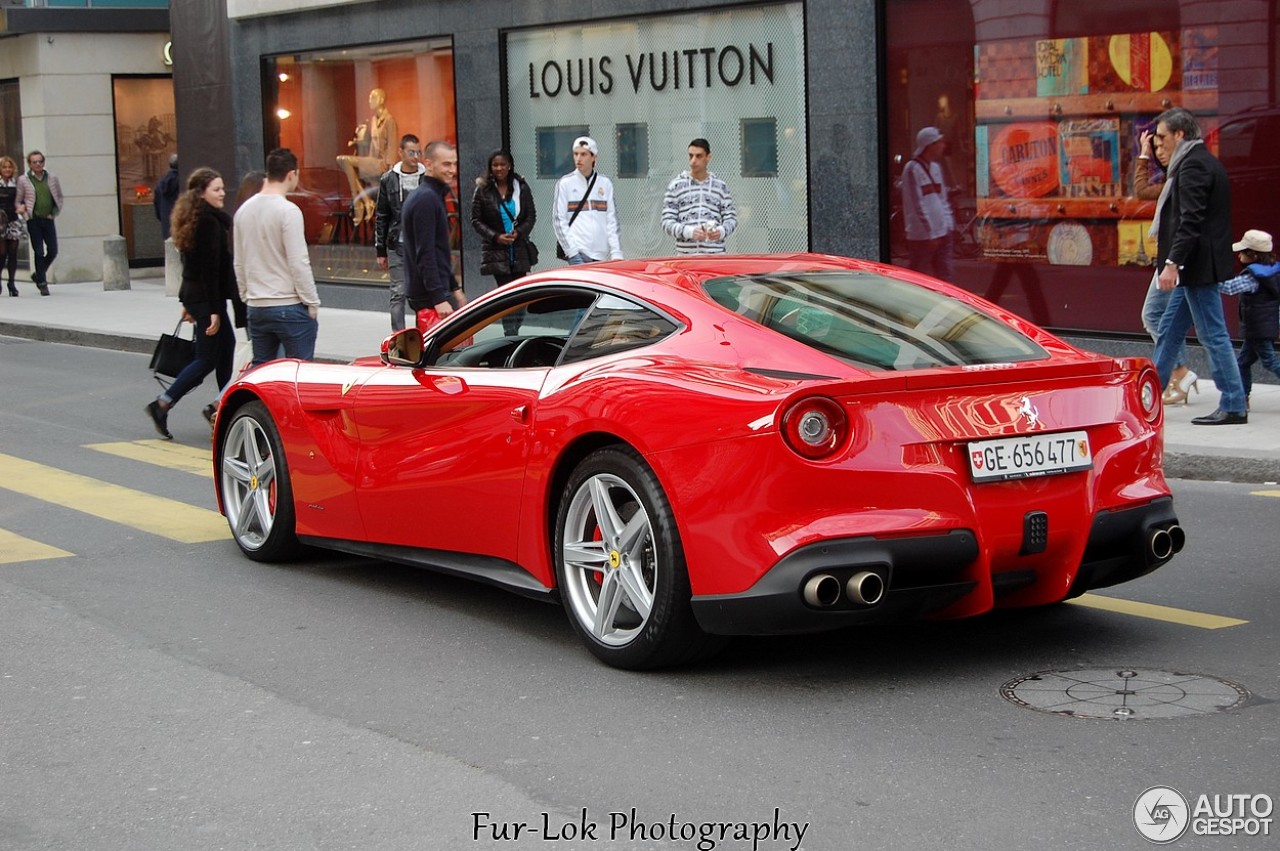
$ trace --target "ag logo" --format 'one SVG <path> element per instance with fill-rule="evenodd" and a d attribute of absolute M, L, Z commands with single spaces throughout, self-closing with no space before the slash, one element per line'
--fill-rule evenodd
<path fill-rule="evenodd" d="M 1188 828 L 1190 812 L 1186 799 L 1174 788 L 1162 786 L 1154 786 L 1142 793 L 1135 802 L 1133 813 L 1134 822 L 1137 829 L 1144 838 L 1156 844 L 1165 844 L 1173 842 L 1181 838 Z"/>

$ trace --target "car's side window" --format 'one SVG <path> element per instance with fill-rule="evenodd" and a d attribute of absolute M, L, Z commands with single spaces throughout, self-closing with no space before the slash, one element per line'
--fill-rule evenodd
<path fill-rule="evenodd" d="M 598 300 L 579 326 L 562 358 L 562 362 L 573 362 L 650 344 L 672 333 L 678 327 L 675 323 L 643 305 L 612 295 L 605 295 Z"/>
<path fill-rule="evenodd" d="M 578 323 L 596 298 L 596 294 L 588 291 L 561 291 L 534 295 L 523 301 L 506 303 L 498 306 L 469 325 L 459 327 L 441 346 L 435 365 L 491 368 L 516 368 L 549 366 L 556 362 Z"/>

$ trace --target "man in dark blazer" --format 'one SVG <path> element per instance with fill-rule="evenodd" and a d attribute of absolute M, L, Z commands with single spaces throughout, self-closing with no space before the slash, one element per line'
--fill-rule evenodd
<path fill-rule="evenodd" d="M 1191 420 L 1196 425 L 1247 424 L 1246 401 L 1217 284 L 1234 276 L 1229 180 L 1223 165 L 1205 148 L 1196 119 L 1185 109 L 1175 107 L 1159 115 L 1154 140 L 1161 149 L 1171 152 L 1165 186 L 1158 201 L 1154 227 L 1158 243 L 1159 288 L 1173 293 L 1158 328 L 1155 361 L 1162 386 L 1167 386 L 1176 360 L 1179 340 L 1184 339 L 1192 323 L 1208 356 L 1216 385 L 1222 394 L 1215 412 Z"/>

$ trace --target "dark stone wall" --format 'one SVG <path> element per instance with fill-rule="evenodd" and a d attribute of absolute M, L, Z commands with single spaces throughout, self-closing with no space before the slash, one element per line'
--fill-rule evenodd
<path fill-rule="evenodd" d="M 237 168 L 235 132 L 238 116 L 233 96 L 232 74 L 225 0 L 171 3 L 170 22 L 174 61 L 173 78 L 178 136 L 179 169 L 184 178 L 195 167 L 205 166 L 213 168 L 223 175 L 230 199 L 234 198 L 241 170 Z"/>
<path fill-rule="evenodd" d="M 198 48 L 177 52 L 174 75 L 181 139 L 209 163 L 231 161 L 235 176 L 261 166 L 263 155 L 263 97 L 260 62 L 265 55 L 444 36 L 453 38 L 460 157 L 461 185 L 467 187 L 482 168 L 484 157 L 503 137 L 500 31 L 509 28 L 575 23 L 754 5 L 710 0 L 544 0 L 536 3 L 513 3 L 508 0 L 387 0 L 226 22 L 224 0 L 213 3 L 175 3 L 171 14 L 175 48 L 200 42 Z M 883 154 L 880 149 L 877 0 L 808 0 L 804 3 L 808 83 L 810 248 L 815 251 L 879 259 Z M 470 228 L 463 227 L 465 278 L 479 281 L 479 250 Z M 221 32 L 209 23 L 208 6 L 224 18 Z M 463 222 L 469 219 L 470 192 L 462 192 Z M 179 72 L 187 62 L 206 63 L 197 71 Z M 202 130 L 184 132 L 184 117 Z M 198 142 L 188 142 L 197 131 L 204 135 Z M 214 75 L 215 68 L 228 68 L 225 76 Z M 230 104 L 223 96 L 230 87 Z"/>

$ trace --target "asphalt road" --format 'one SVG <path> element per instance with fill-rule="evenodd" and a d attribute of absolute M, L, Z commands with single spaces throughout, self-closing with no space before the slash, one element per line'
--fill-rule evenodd
<path fill-rule="evenodd" d="M 742 639 L 700 668 L 638 675 L 603 668 L 579 644 L 560 609 L 466 582 L 394 565 L 324 554 L 289 566 L 263 566 L 243 559 L 213 512 L 212 482 L 201 465 L 209 443 L 198 390 L 170 418 L 176 442 L 159 445 L 141 408 L 155 393 L 142 355 L 0 338 L 0 849 L 451 849 L 1116 849 L 1148 847 L 1134 825 L 1134 800 L 1151 786 L 1168 785 L 1188 796 L 1280 795 L 1280 670 L 1276 663 L 1280 488 L 1176 481 L 1175 499 L 1189 537 L 1188 550 L 1150 577 L 1104 592 L 1107 599 L 1149 604 L 1135 613 L 1074 604 L 1031 613 L 780 639 Z M 1220 678 L 1248 691 L 1240 706 L 1162 720 L 1085 719 L 1031 710 L 1002 698 L 1000 686 L 1037 671 L 1166 671 Z M 1183 836 L 1174 848 L 1274 849 L 1279 825 L 1267 836 Z"/>

